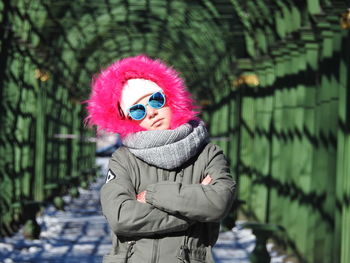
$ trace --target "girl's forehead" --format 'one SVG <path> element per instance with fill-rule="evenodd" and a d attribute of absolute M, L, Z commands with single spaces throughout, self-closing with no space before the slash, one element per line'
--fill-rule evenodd
<path fill-rule="evenodd" d="M 134 104 L 146 104 L 146 102 L 147 102 L 149 98 L 153 93 L 148 93 L 150 94 L 147 94 L 139 98 Z"/>

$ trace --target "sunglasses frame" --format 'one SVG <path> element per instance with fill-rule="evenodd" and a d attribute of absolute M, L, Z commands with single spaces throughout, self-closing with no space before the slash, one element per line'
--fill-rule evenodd
<path fill-rule="evenodd" d="M 133 120 L 137 120 L 137 121 L 141 120 L 145 118 L 147 114 L 147 105 L 155 109 L 161 109 L 166 103 L 166 97 L 164 93 L 160 91 L 157 91 L 150 95 L 150 96 L 146 104 L 140 104 L 142 103 L 135 104 L 128 108 L 127 112 L 129 117 L 133 119 Z M 156 93 L 160 93 L 164 99 L 164 101 L 162 105 L 159 108 L 153 107 L 149 104 L 150 100 L 151 99 L 153 95 L 158 94 Z M 144 116 L 143 114 L 142 118 L 136 119 L 131 116 L 131 111 L 130 113 L 131 108 L 139 105 L 143 106 L 144 110 Z"/>

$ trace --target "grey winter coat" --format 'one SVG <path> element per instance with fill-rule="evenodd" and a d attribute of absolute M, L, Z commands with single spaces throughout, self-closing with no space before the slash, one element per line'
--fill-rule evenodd
<path fill-rule="evenodd" d="M 225 157 L 219 147 L 209 142 L 200 153 L 177 170 L 167 170 L 152 166 L 137 158 L 124 147 L 119 148 L 113 155 L 109 164 L 109 180 L 101 189 L 101 198 L 102 210 L 112 231 L 112 250 L 109 255 L 104 256 L 103 263 L 112 263 L 127 262 L 140 263 L 145 262 L 150 263 L 213 262 L 211 250 L 217 239 L 219 231 L 219 222 L 229 210 L 233 200 L 234 186 Z M 136 200 L 136 195 L 146 189 L 146 204 Z M 199 184 L 208 174 L 213 179 L 209 185 Z"/>

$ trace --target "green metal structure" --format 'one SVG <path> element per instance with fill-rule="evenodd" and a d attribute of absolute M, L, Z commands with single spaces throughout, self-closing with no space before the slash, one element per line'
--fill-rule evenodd
<path fill-rule="evenodd" d="M 210 133 L 222 140 L 223 136 L 229 140 L 220 143 L 228 152 L 239 183 L 239 198 L 246 202 L 244 209 L 259 221 L 284 226 L 290 245 L 304 262 L 350 262 L 349 180 L 350 176 L 349 164 L 349 88 L 350 36 L 347 24 L 339 23 L 342 13 L 349 22 L 349 12 L 346 13 L 346 1 L 340 1 L 273 1 L 270 6 L 264 1 L 248 1 L 245 11 L 242 6 L 236 5 L 235 10 L 240 16 L 244 28 L 246 48 L 246 55 L 237 59 L 235 89 L 226 94 L 218 91 L 219 101 L 209 108 L 211 124 L 215 122 Z M 227 124 L 218 124 L 225 118 L 231 127 L 227 128 Z M 235 116 L 233 121 L 225 116 Z M 247 17 L 244 12 L 252 15 Z"/>
<path fill-rule="evenodd" d="M 1 0 L 0 5 L 0 97 L 0 229 L 2 235 L 12 234 L 22 222 L 32 227 L 36 211 L 49 200 L 58 203 L 57 197 L 68 191 L 76 194 L 75 187 L 90 180 L 94 165 L 95 145 L 90 139 L 94 136 L 94 130 L 84 128 L 85 111 L 82 102 L 88 97 L 91 76 L 116 59 L 142 53 L 164 60 L 181 72 L 196 100 L 200 102 L 213 140 L 223 148 L 229 160 L 237 183 L 238 199 L 244 201 L 243 210 L 260 222 L 284 226 L 290 247 L 304 262 L 350 262 L 350 113 L 350 29 L 350 3 L 346 0 L 190 0 L 79 0 L 75 1 L 61 0 Z"/>
<path fill-rule="evenodd" d="M 55 34 L 55 30 L 44 30 L 53 26 L 47 18 L 48 13 L 43 4 L 36 1 L 3 1 L 0 6 L 1 14 L 1 62 L 0 66 L 1 88 L 1 139 L 0 152 L 1 156 L 0 167 L 0 215 L 1 235 L 11 234 L 18 229 L 19 223 L 26 223 L 30 229 L 35 228 L 35 217 L 41 206 L 59 196 L 76 187 L 88 177 L 95 165 L 94 154 L 95 145 L 88 140 L 94 133 L 84 128 L 83 119 L 85 114 L 82 106 L 74 92 L 75 87 L 81 85 L 78 81 L 74 84 L 76 76 L 70 71 L 75 70 L 62 60 L 62 51 L 58 50 L 60 36 Z M 34 238 L 38 233 L 32 233 Z M 71 74 L 68 78 L 68 70 Z"/>

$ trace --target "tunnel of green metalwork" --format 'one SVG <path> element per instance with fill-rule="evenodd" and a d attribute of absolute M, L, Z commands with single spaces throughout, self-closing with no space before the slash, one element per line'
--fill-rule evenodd
<path fill-rule="evenodd" d="M 159 58 L 180 72 L 202 112 L 201 116 L 206 122 L 213 142 L 222 147 L 230 163 L 233 177 L 237 184 L 237 203 L 248 218 L 264 223 L 276 224 L 286 229 L 282 238 L 290 251 L 306 262 L 350 262 L 350 167 L 348 163 L 350 156 L 350 47 L 350 18 L 349 3 L 344 0 L 247 0 L 200 0 L 196 1 L 146 0 L 100 0 L 54 1 L 4 0 L 0 3 L 0 77 L 1 81 L 0 118 L 1 127 L 0 138 L 0 225 L 1 235 L 9 235 L 36 215 L 29 212 L 38 210 L 46 201 L 51 201 L 82 184 L 92 180 L 95 173 L 95 130 L 86 128 L 83 121 L 86 115 L 83 102 L 89 97 L 92 76 L 115 60 L 138 54 L 145 54 L 153 58 Z M 237 217 L 236 205 L 225 223 Z"/>

